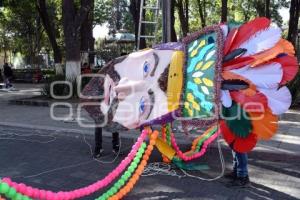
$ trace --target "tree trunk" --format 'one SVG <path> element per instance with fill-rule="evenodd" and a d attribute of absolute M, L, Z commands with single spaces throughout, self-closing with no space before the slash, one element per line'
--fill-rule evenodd
<path fill-rule="evenodd" d="M 141 0 L 130 0 L 130 4 L 129 9 L 131 14 L 133 18 L 135 30 L 135 38 L 136 46 L 138 43 L 138 38 L 139 26 L 140 14 L 140 10 Z M 146 42 L 145 38 L 141 38 L 140 41 L 140 47 L 136 47 L 141 49 L 146 48 Z M 142 23 L 141 34 L 142 35 L 146 34 L 145 33 L 145 27 Z M 143 17 L 145 17 L 145 13 L 143 13 Z"/>
<path fill-rule="evenodd" d="M 81 27 L 81 53 L 85 55 L 80 56 L 82 57 L 80 58 L 85 58 L 81 61 L 82 65 L 84 63 L 89 63 L 90 67 L 91 65 L 91 68 L 94 63 L 94 54 L 95 56 L 94 50 L 94 46 L 95 40 L 93 36 L 93 24 L 94 14 L 93 10 L 94 0 L 91 0 L 91 6 L 92 6 L 89 13 L 88 13 L 87 17 L 83 23 Z"/>
<path fill-rule="evenodd" d="M 188 17 L 187 17 L 188 15 L 188 2 L 185 2 L 185 6 L 184 8 L 184 4 L 183 0 L 177 0 L 176 5 L 178 12 L 180 22 L 181 26 L 182 33 L 183 37 L 187 36 L 189 30 Z M 186 8 L 187 10 L 185 10 Z"/>
<path fill-rule="evenodd" d="M 263 1 L 261 0 L 255 0 L 254 2 L 254 6 L 256 10 L 256 13 L 257 11 L 259 17 L 261 17 L 265 16 L 265 6 Z"/>
<path fill-rule="evenodd" d="M 290 12 L 290 16 L 289 25 L 288 35 L 287 39 L 295 46 L 296 46 L 296 42 L 298 31 L 298 25 L 300 9 L 300 0 L 291 0 Z"/>
<path fill-rule="evenodd" d="M 187 32 L 188 34 L 189 30 L 189 0 L 185 0 L 185 15 L 186 25 L 185 23 Z"/>
<path fill-rule="evenodd" d="M 265 17 L 269 18 L 270 19 L 271 19 L 270 6 L 270 0 L 265 0 Z"/>
<path fill-rule="evenodd" d="M 221 13 L 222 11 L 221 16 L 221 22 L 225 23 L 226 21 L 227 23 L 227 11 L 228 11 L 227 7 L 228 1 L 226 0 L 222 0 L 222 4 Z"/>
<path fill-rule="evenodd" d="M 175 2 L 172 0 L 171 1 L 171 42 L 177 42 L 177 37 L 175 29 Z"/>
<path fill-rule="evenodd" d="M 42 21 L 42 23 L 47 35 L 52 48 L 54 54 L 54 58 L 56 73 L 58 75 L 62 75 L 63 73 L 62 64 L 61 66 L 62 61 L 62 57 L 61 50 L 56 40 L 55 33 L 55 29 L 49 17 L 47 10 L 46 1 L 44 0 L 37 0 L 36 5 L 37 10 Z"/>
<path fill-rule="evenodd" d="M 76 78 L 80 75 L 81 71 L 80 60 L 80 33 L 81 27 L 87 16 L 92 6 L 91 4 L 91 0 L 82 0 L 81 5 L 79 10 L 77 10 L 75 5 L 74 0 L 63 0 L 62 10 L 63 18 L 63 24 L 65 41 L 66 55 L 66 79 L 70 80 L 70 81 L 74 82 Z"/>
<path fill-rule="evenodd" d="M 201 5 L 201 0 L 197 0 L 198 10 L 200 17 L 201 21 L 201 25 L 203 29 L 206 25 L 206 21 L 205 16 L 206 18 L 205 9 L 205 2 L 206 4 L 205 0 L 203 0 L 203 2 Z"/>

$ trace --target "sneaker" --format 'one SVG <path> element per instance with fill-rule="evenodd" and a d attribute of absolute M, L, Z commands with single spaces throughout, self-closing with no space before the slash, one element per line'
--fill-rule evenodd
<path fill-rule="evenodd" d="M 230 186 L 235 187 L 240 187 L 244 188 L 252 186 L 251 185 L 251 184 L 250 180 L 248 176 L 244 177 L 236 177 L 236 179 L 231 182 L 230 185 Z"/>
<path fill-rule="evenodd" d="M 101 150 L 94 151 L 93 157 L 96 158 L 100 158 L 102 155 L 104 151 L 103 149 L 99 149 Z"/>
<path fill-rule="evenodd" d="M 224 178 L 232 180 L 234 180 L 238 177 L 237 176 L 236 172 L 233 171 L 225 174 L 224 173 Z"/>

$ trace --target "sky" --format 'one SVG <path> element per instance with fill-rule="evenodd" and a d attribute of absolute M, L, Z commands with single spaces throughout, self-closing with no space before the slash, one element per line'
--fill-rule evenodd
<path fill-rule="evenodd" d="M 108 36 L 109 29 L 108 31 L 107 25 L 109 24 L 105 24 L 101 26 L 100 25 L 96 25 L 93 31 L 93 34 L 94 38 L 98 39 L 99 38 L 104 38 L 107 34 Z M 280 15 L 282 16 L 283 20 L 284 23 L 288 22 L 289 18 L 289 9 L 287 8 L 281 8 L 279 11 Z"/>

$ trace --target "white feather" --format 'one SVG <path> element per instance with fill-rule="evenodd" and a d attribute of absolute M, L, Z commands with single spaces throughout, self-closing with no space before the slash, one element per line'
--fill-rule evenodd
<path fill-rule="evenodd" d="M 228 30 L 228 25 L 224 24 L 220 26 L 222 30 L 224 37 L 225 39 L 227 37 L 229 29 Z"/>
<path fill-rule="evenodd" d="M 204 73 L 200 71 L 196 71 L 198 72 L 193 73 L 192 77 L 194 78 L 198 78 L 202 76 L 203 76 Z"/>
<path fill-rule="evenodd" d="M 201 86 L 202 91 L 207 95 L 209 95 L 209 91 L 207 87 L 205 86 Z"/>
<path fill-rule="evenodd" d="M 228 90 L 221 90 L 221 101 L 223 106 L 227 108 L 231 107 L 232 105 L 232 99 Z"/>
<path fill-rule="evenodd" d="M 258 87 L 264 88 L 268 89 L 273 88 L 277 89 L 282 79 L 283 75 L 283 70 L 281 64 L 277 63 L 269 63 L 271 64 L 267 64 L 256 67 L 253 68 L 248 66 L 239 69 L 229 70 L 234 73 L 242 76 L 246 78 L 252 82 L 252 83 Z"/>
<path fill-rule="evenodd" d="M 278 90 L 276 89 L 266 89 L 258 88 L 258 90 L 264 94 L 267 97 L 268 103 L 269 108 L 271 109 L 273 114 L 278 115 L 282 114 L 288 110 L 291 104 L 292 98 L 290 92 L 288 88 L 284 86 Z"/>
<path fill-rule="evenodd" d="M 207 61 L 213 56 L 214 56 L 216 51 L 214 50 L 210 52 L 206 55 L 205 61 Z"/>
<path fill-rule="evenodd" d="M 247 41 L 242 44 L 241 45 L 239 48 L 243 48 L 247 49 L 247 52 L 243 55 L 244 57 L 247 56 L 256 54 L 269 49 L 275 46 L 276 43 L 280 40 L 281 36 L 281 29 L 277 27 L 270 27 L 260 32 L 259 32 L 253 36 Z"/>

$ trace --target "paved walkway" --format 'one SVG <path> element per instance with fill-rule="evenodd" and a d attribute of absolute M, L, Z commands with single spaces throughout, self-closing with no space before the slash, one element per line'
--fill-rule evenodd
<path fill-rule="evenodd" d="M 93 128 L 81 128 L 77 123 L 69 121 L 56 121 L 50 118 L 50 107 L 39 107 L 11 105 L 6 101 L 23 95 L 18 94 L 8 97 L 0 94 L 0 159 L 0 176 L 10 176 L 34 186 L 55 190 L 62 189 L 72 189 L 89 184 L 103 177 L 117 165 L 124 156 L 120 156 L 111 164 L 99 163 L 91 158 L 89 144 L 92 144 Z M 163 175 L 157 175 L 142 178 L 135 189 L 126 199 L 185 199 L 189 200 L 200 199 L 297 199 L 300 195 L 300 135 L 300 113 L 292 110 L 281 117 L 279 133 L 271 141 L 261 142 L 249 156 L 249 168 L 253 187 L 246 189 L 226 188 L 226 180 L 222 178 L 215 181 L 203 181 L 193 178 L 186 178 L 180 171 L 176 170 L 177 176 Z M 198 162 L 207 165 L 210 169 L 192 173 L 197 176 L 209 178 L 218 176 L 221 170 L 218 150 L 215 143 Z M 122 149 L 126 155 L 133 141 L 131 138 L 136 138 L 138 134 L 131 131 L 122 135 Z M 110 161 L 114 159 L 110 153 L 110 139 L 106 138 L 105 148 L 107 153 L 101 161 Z M 222 145 L 227 168 L 230 168 L 231 159 L 229 150 L 226 145 Z M 183 148 L 188 148 L 191 140 L 181 133 L 177 133 Z M 55 112 L 59 116 L 64 116 L 69 110 L 65 108 L 57 108 Z M 151 157 L 151 162 L 160 162 L 161 158 L 157 152 Z M 89 121 L 88 115 L 84 112 L 82 117 Z M 92 199 L 98 195 L 85 199 Z"/>

